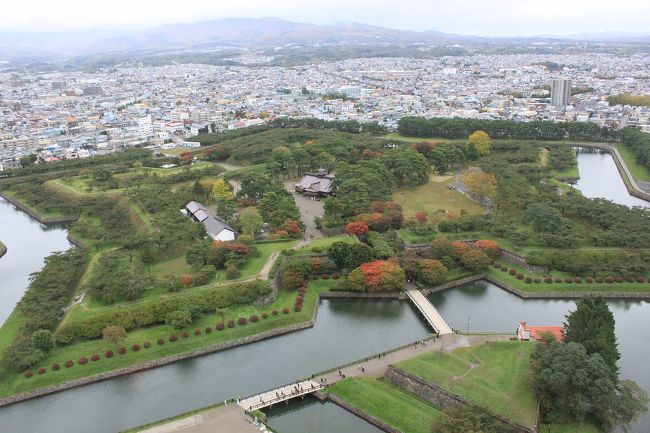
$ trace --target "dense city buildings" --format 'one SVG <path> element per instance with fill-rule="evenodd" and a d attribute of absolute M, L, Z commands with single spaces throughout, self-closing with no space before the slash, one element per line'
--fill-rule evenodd
<path fill-rule="evenodd" d="M 554 122 L 589 122 L 610 127 L 637 126 L 650 131 L 650 109 L 646 106 L 610 105 L 606 97 L 621 94 L 650 95 L 650 57 L 641 54 L 629 55 L 624 60 L 613 54 L 538 55 L 530 54 L 449 56 L 430 59 L 398 58 L 361 58 L 288 67 L 271 66 L 272 57 L 251 51 L 232 59 L 238 66 L 216 66 L 200 64 L 106 68 L 90 72 L 0 73 L 0 166 L 5 169 L 16 166 L 21 157 L 35 153 L 45 162 L 107 153 L 138 146 L 167 149 L 193 145 L 188 138 L 202 133 L 234 129 L 259 124 L 278 117 L 309 117 L 326 120 L 353 120 L 378 123 L 393 130 L 402 116 L 459 117 L 523 121 L 544 120 Z"/>

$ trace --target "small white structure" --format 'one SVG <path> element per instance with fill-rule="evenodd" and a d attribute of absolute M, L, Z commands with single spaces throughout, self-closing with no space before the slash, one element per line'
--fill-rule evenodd
<path fill-rule="evenodd" d="M 191 201 L 186 205 L 185 209 L 188 215 L 190 215 L 198 222 L 203 223 L 207 233 L 213 240 L 227 241 L 231 241 L 235 239 L 236 235 L 236 231 L 225 222 L 216 216 L 211 215 L 203 205 L 195 201 Z"/>

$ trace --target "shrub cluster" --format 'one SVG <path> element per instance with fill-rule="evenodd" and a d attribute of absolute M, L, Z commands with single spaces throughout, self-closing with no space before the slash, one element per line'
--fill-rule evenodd
<path fill-rule="evenodd" d="M 217 308 L 226 308 L 239 305 L 249 304 L 270 292 L 270 287 L 268 281 L 256 280 L 251 282 L 236 284 L 225 287 L 216 287 L 193 293 L 181 293 L 177 296 L 159 299 L 151 302 L 115 309 L 85 317 L 78 320 L 68 321 L 58 329 L 55 335 L 57 342 L 64 343 L 69 343 L 78 339 L 88 339 L 101 337 L 103 329 L 109 325 L 120 326 L 127 330 L 164 323 L 170 313 L 182 309 L 186 309 L 190 306 L 196 306 L 200 312 L 205 313 L 215 312 Z"/>

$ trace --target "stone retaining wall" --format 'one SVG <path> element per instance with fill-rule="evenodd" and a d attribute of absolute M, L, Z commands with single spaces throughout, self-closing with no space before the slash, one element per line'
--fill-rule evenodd
<path fill-rule="evenodd" d="M 426 381 L 403 370 L 397 368 L 393 366 L 389 366 L 385 378 L 389 383 L 426 401 L 443 410 L 451 409 L 460 406 L 479 406 L 451 391 L 431 382 Z M 533 427 L 527 427 L 513 421 L 501 415 L 495 413 L 481 406 L 480 408 L 510 427 L 517 433 L 534 433 L 538 430 Z"/>
<path fill-rule="evenodd" d="M 402 433 L 401 431 L 389 425 L 382 420 L 374 416 L 369 414 L 344 400 L 337 396 L 330 393 L 327 395 L 327 399 L 371 424 L 386 432 L 391 433 Z"/>
<path fill-rule="evenodd" d="M 95 375 L 81 378 L 73 380 L 56 385 L 45 387 L 22 393 L 0 399 L 0 407 L 26 400 L 93 383 L 106 380 L 125 375 L 158 367 L 179 361 L 252 343 L 301 330 L 313 327 L 316 322 L 320 298 L 318 298 L 311 321 L 292 325 L 238 339 L 220 343 L 186 352 L 169 356 Z"/>
<path fill-rule="evenodd" d="M 543 266 L 531 265 L 527 263 L 527 258 L 515 252 L 504 249 L 501 249 L 500 254 L 500 258 L 506 262 L 523 268 L 529 272 L 539 274 L 543 274 L 548 272 L 548 268 Z"/>
<path fill-rule="evenodd" d="M 21 202 L 17 199 L 1 192 L 0 191 L 0 196 L 21 210 L 29 215 L 33 218 L 44 224 L 48 224 L 67 223 L 76 221 L 78 218 L 78 216 L 67 216 L 48 218 L 44 218 L 37 212 L 25 204 Z"/>

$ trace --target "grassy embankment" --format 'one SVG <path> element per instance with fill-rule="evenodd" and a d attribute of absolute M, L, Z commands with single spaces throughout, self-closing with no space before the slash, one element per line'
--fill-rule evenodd
<path fill-rule="evenodd" d="M 518 279 L 513 275 L 491 266 L 487 269 L 487 274 L 504 283 L 523 292 L 549 292 L 560 293 L 565 292 L 576 293 L 585 292 L 604 293 L 608 292 L 621 293 L 650 293 L 650 283 L 625 282 L 601 283 L 587 283 L 583 277 L 580 283 L 573 282 L 569 284 L 563 280 L 566 278 L 574 278 L 574 276 L 568 273 L 557 271 L 551 271 L 547 274 L 535 274 L 527 271 L 520 267 L 504 262 L 500 262 L 509 269 L 514 269 L 518 272 L 522 273 L 525 277 L 540 278 L 542 281 L 538 283 L 533 282 L 527 283 L 523 280 Z M 563 282 L 544 283 L 544 279 L 547 275 L 551 275 L 553 279 L 558 278 L 562 278 Z"/>
<path fill-rule="evenodd" d="M 442 414 L 440 410 L 413 395 L 385 382 L 365 377 L 344 379 L 331 386 L 326 392 L 333 394 L 365 412 L 382 420 L 403 433 L 430 433 L 433 422 Z"/>
<path fill-rule="evenodd" d="M 121 345 L 129 350 L 123 355 L 117 353 L 117 347 L 108 344 L 100 339 L 85 341 L 63 346 L 58 346 L 49 353 L 46 359 L 32 368 L 35 372 L 40 367 L 46 368 L 47 372 L 42 375 L 35 374 L 32 378 L 26 378 L 23 374 L 11 373 L 0 380 L 0 398 L 23 392 L 117 369 L 171 355 L 179 354 L 204 347 L 253 335 L 294 324 L 308 322 L 312 318 L 319 292 L 328 290 L 337 281 L 329 280 L 311 281 L 306 293 L 302 311 L 296 313 L 292 307 L 297 293 L 281 290 L 276 300 L 267 306 L 257 307 L 251 305 L 227 309 L 222 316 L 218 314 L 205 315 L 187 329 L 177 330 L 168 325 L 164 325 L 132 331 Z M 220 331 L 215 329 L 215 323 L 230 320 L 236 320 L 241 317 L 249 318 L 254 313 L 260 317 L 257 323 L 250 322 Z M 20 326 L 20 316 L 4 325 L 0 333 L 0 339 L 7 339 L 15 328 Z M 95 353 L 100 354 L 100 359 L 95 362 L 90 360 L 84 365 L 78 365 L 77 360 L 83 356 L 88 358 Z M 145 341 L 150 341 L 153 345 L 148 349 L 142 348 L 138 351 L 132 351 L 131 346 L 136 343 L 142 346 Z M 106 358 L 103 353 L 110 349 L 116 353 L 112 358 Z M 64 368 L 65 360 L 74 360 L 74 367 Z M 60 370 L 54 372 L 50 366 L 55 363 L 61 364 Z M 175 342 L 169 341 L 170 335 L 176 335 L 179 339 Z M 165 343 L 161 345 L 156 344 L 157 338 L 164 338 Z M 284 307 L 290 308 L 290 314 L 281 313 Z M 265 319 L 260 318 L 263 312 L 269 313 L 269 317 Z M 186 339 L 181 336 L 184 330 L 190 334 Z M 213 331 L 206 334 L 205 327 L 210 327 Z M 200 335 L 193 335 L 196 329 L 201 330 Z M 277 316 L 270 314 L 274 310 L 279 311 Z"/>
<path fill-rule="evenodd" d="M 536 419 L 536 402 L 533 389 L 533 375 L 529 363 L 534 344 L 517 342 L 497 342 L 471 347 L 458 349 L 447 353 L 430 353 L 399 363 L 397 367 L 449 390 L 485 408 L 526 426 L 533 426 Z"/>
<path fill-rule="evenodd" d="M 629 147 L 619 142 L 616 146 L 624 161 L 634 177 L 638 181 L 643 181 L 650 182 L 650 169 L 644 166 L 640 165 L 637 161 L 635 156 Z"/>

